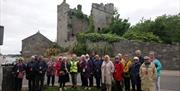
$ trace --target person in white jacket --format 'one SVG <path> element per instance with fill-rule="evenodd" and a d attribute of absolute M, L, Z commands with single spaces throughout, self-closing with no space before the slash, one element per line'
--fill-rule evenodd
<path fill-rule="evenodd" d="M 106 91 L 111 91 L 112 81 L 114 69 L 114 65 L 111 61 L 109 56 L 107 55 L 105 55 L 105 57 L 101 67 L 102 75 L 102 84 L 104 84 L 106 89 Z"/>

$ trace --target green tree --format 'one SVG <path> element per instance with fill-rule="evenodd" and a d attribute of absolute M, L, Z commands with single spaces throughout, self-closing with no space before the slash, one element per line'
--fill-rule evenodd
<path fill-rule="evenodd" d="M 115 34 L 121 36 L 129 29 L 130 25 L 130 22 L 129 24 L 128 19 L 122 19 L 120 18 L 120 14 L 118 12 L 116 8 L 114 9 L 114 13 L 111 24 L 110 23 L 109 27 L 103 28 L 101 32 L 100 30 L 100 33 L 110 33 Z"/>
<path fill-rule="evenodd" d="M 141 20 L 141 22 L 131 27 L 130 30 L 136 31 L 147 32 L 151 32 L 155 35 L 160 37 L 159 38 L 165 43 L 169 43 L 178 42 L 180 43 L 180 14 L 176 15 L 168 15 L 170 16 L 165 15 L 157 17 L 154 21 L 150 20 Z"/>

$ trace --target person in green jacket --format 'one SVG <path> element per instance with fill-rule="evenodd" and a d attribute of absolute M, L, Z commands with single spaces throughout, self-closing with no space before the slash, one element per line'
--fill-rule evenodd
<path fill-rule="evenodd" d="M 158 60 L 155 56 L 155 52 L 154 51 L 151 51 L 150 50 L 149 55 L 151 62 L 153 62 L 155 65 L 157 73 L 156 86 L 156 91 L 160 91 L 160 74 L 162 66 L 160 60 Z"/>
<path fill-rule="evenodd" d="M 76 88 L 77 83 L 77 79 L 78 67 L 78 62 L 76 54 L 74 54 L 73 53 L 72 58 L 70 61 L 70 71 L 72 82 L 72 88 Z"/>

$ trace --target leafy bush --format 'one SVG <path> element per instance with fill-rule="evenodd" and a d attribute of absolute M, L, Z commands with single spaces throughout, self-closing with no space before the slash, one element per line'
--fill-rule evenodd
<path fill-rule="evenodd" d="M 74 53 L 78 55 L 79 56 L 83 54 L 86 54 L 88 51 L 86 47 L 86 45 L 87 44 L 78 42 L 76 43 L 75 43 L 72 49 L 72 53 Z"/>
<path fill-rule="evenodd" d="M 129 30 L 131 31 L 126 32 L 123 36 L 125 38 L 129 40 L 135 40 L 145 42 L 154 42 L 161 43 L 162 42 L 158 36 L 156 36 L 151 32 L 144 32 Z"/>
<path fill-rule="evenodd" d="M 132 26 L 130 30 L 144 32 L 151 32 L 155 35 L 160 37 L 159 38 L 164 42 L 162 43 L 170 43 L 170 44 L 174 42 L 179 42 L 180 44 L 180 14 L 176 14 L 178 15 L 168 15 L 170 16 L 165 15 L 157 17 L 154 21 L 152 20 L 140 20 L 142 21 L 134 26 Z"/>
<path fill-rule="evenodd" d="M 79 33 L 77 36 L 77 41 L 82 42 L 86 42 L 86 40 L 89 40 L 93 42 L 104 41 L 110 42 L 110 43 L 119 41 L 123 39 L 125 38 L 123 38 L 113 34 L 106 34 L 92 33 Z"/>

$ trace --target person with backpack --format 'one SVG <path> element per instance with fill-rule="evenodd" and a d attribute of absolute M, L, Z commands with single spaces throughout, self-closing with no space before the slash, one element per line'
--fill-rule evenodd
<path fill-rule="evenodd" d="M 26 68 L 26 78 L 28 81 L 28 91 L 35 91 L 35 74 L 36 76 L 35 69 L 35 56 L 32 56 L 30 61 L 27 63 Z"/>
<path fill-rule="evenodd" d="M 55 78 L 55 68 L 54 63 L 55 65 L 54 60 L 54 58 L 49 58 L 49 60 L 47 64 L 48 66 L 46 74 L 47 78 L 47 86 L 51 85 L 50 84 L 51 81 L 52 86 L 54 86 Z"/>
<path fill-rule="evenodd" d="M 116 55 L 114 65 L 115 66 L 115 70 L 113 74 L 116 86 L 116 91 L 123 91 L 122 87 L 123 88 L 122 86 L 123 74 L 123 64 L 121 63 L 121 59 L 118 55 L 117 57 Z"/>
<path fill-rule="evenodd" d="M 24 59 L 21 57 L 16 60 L 19 62 L 16 63 L 12 70 L 13 76 L 14 74 L 15 82 L 15 91 L 21 91 L 22 86 L 22 82 L 24 77 L 26 67 L 24 63 L 23 64 Z"/>
<path fill-rule="evenodd" d="M 156 91 L 160 91 L 160 78 L 161 70 L 162 66 L 160 60 L 158 60 L 155 56 L 155 52 L 154 51 L 150 51 L 149 54 L 149 55 L 151 62 L 153 62 L 155 65 L 157 72 L 156 86 Z"/>

